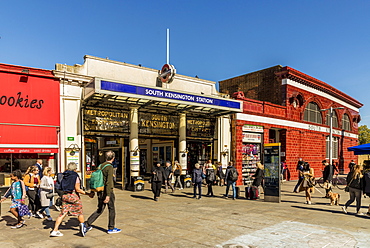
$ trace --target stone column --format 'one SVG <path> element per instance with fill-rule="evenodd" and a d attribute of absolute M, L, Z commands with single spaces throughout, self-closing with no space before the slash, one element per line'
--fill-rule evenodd
<path fill-rule="evenodd" d="M 185 113 L 181 113 L 179 116 L 180 116 L 179 125 L 179 162 L 182 168 L 182 175 L 186 175 L 187 165 L 187 153 L 185 152 L 186 150 L 186 115 Z"/>
<path fill-rule="evenodd" d="M 133 177 L 139 176 L 140 170 L 140 162 L 139 143 L 138 134 L 139 126 L 138 111 L 138 107 L 134 106 L 136 107 L 130 107 L 130 143 L 129 147 L 130 153 L 130 176 Z"/>

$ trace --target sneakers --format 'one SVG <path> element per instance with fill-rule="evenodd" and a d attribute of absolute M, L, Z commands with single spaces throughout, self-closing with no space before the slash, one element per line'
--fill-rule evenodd
<path fill-rule="evenodd" d="M 362 212 L 357 212 L 357 214 L 355 215 L 359 216 L 363 216 L 365 214 Z"/>
<path fill-rule="evenodd" d="M 37 212 L 36 211 L 36 216 L 41 219 L 45 218 L 44 217 L 41 213 Z"/>
<path fill-rule="evenodd" d="M 86 225 L 85 227 L 85 223 L 80 223 L 79 226 L 80 232 L 83 237 L 85 237 L 87 230 Z"/>
<path fill-rule="evenodd" d="M 106 232 L 109 234 L 113 234 L 122 232 L 121 231 L 121 229 L 115 228 L 114 229 L 110 229 Z"/>
<path fill-rule="evenodd" d="M 12 229 L 16 229 L 20 228 L 25 224 L 22 222 L 20 223 L 19 223 L 13 226 L 11 226 Z"/>
<path fill-rule="evenodd" d="M 64 235 L 59 231 L 52 231 L 50 234 L 51 237 L 60 237 Z"/>
<path fill-rule="evenodd" d="M 347 211 L 345 206 L 342 206 L 342 211 L 347 214 Z"/>
<path fill-rule="evenodd" d="M 55 209 L 58 211 L 60 211 L 60 209 L 61 211 L 60 206 L 54 205 Z"/>
<path fill-rule="evenodd" d="M 50 216 L 46 218 L 46 220 L 51 221 L 53 221 L 52 216 L 51 218 Z"/>

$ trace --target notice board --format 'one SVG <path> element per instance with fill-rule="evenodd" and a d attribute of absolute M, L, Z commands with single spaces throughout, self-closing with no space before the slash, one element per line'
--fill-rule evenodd
<path fill-rule="evenodd" d="M 280 158 L 280 149 L 281 143 L 269 143 L 264 145 L 264 154 L 263 152 L 264 160 L 263 158 L 264 164 L 264 176 L 265 174 L 264 181 L 265 186 L 264 197 L 264 201 L 272 202 L 276 202 L 281 203 L 280 177 L 281 173 Z"/>

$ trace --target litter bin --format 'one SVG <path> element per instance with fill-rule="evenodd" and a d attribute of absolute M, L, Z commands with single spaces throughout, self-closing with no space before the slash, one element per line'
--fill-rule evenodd
<path fill-rule="evenodd" d="M 134 177 L 134 189 L 135 193 L 137 191 L 143 191 L 144 189 L 144 182 L 143 178 L 139 176 L 140 177 Z"/>
<path fill-rule="evenodd" d="M 192 180 L 190 175 L 186 175 L 184 179 L 184 188 L 190 188 L 192 184 Z"/>

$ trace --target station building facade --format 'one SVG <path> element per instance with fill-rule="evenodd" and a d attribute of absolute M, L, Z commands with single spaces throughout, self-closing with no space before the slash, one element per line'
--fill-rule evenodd
<path fill-rule="evenodd" d="M 59 81 L 54 76 L 51 70 L 47 70 L 6 64 L 0 64 L 0 114 L 1 118 L 0 125 L 0 186 L 5 185 L 9 186 L 10 182 L 9 173 L 17 168 L 24 172 L 29 166 L 35 164 L 37 158 L 43 159 L 44 164 L 54 168 L 58 162 L 59 142 L 58 144 L 60 126 L 59 103 Z"/>
<path fill-rule="evenodd" d="M 315 169 L 316 177 L 320 177 L 323 167 L 321 162 L 325 159 L 329 162 L 329 142 L 330 124 L 329 109 L 333 108 L 332 123 L 332 157 L 340 172 L 348 172 L 348 163 L 357 157 L 352 152 L 348 152 L 347 148 L 358 144 L 358 124 L 360 120 L 359 110 L 363 105 L 358 101 L 324 82 L 303 73 L 290 67 L 275 66 L 266 69 L 254 72 L 219 82 L 221 92 L 233 95 L 234 98 L 243 101 L 243 113 L 236 113 L 233 118 L 232 150 L 231 155 L 236 160 L 236 166 L 242 176 L 238 182 L 239 186 L 251 183 L 251 176 L 255 170 L 255 164 L 259 161 L 263 162 L 263 145 L 269 143 L 281 143 L 281 161 L 286 161 L 288 169 L 285 175 L 286 179 L 297 179 L 298 173 L 296 169 L 297 162 L 300 157 Z"/>
<path fill-rule="evenodd" d="M 214 161 L 221 161 L 225 169 L 230 158 L 231 135 L 230 130 L 231 121 L 229 115 L 242 112 L 242 101 L 228 98 L 228 95 L 219 93 L 215 86 L 216 82 L 209 81 L 177 74 L 173 66 L 166 64 L 162 68 L 156 69 L 90 56 L 85 56 L 83 65 L 69 65 L 57 64 L 53 73 L 60 82 L 61 102 L 60 116 L 61 120 L 60 141 L 61 148 L 66 155 L 61 155 L 60 171 L 70 161 L 76 160 L 80 162 L 80 172 L 82 177 L 88 180 L 90 172 L 98 165 L 104 161 L 104 152 L 109 149 L 115 151 L 118 176 L 118 180 L 122 182 L 123 187 L 128 185 L 133 178 L 151 171 L 154 163 L 169 161 L 173 162 L 177 159 L 183 168 L 182 172 L 184 176 L 197 162 L 203 163 L 210 159 Z"/>

